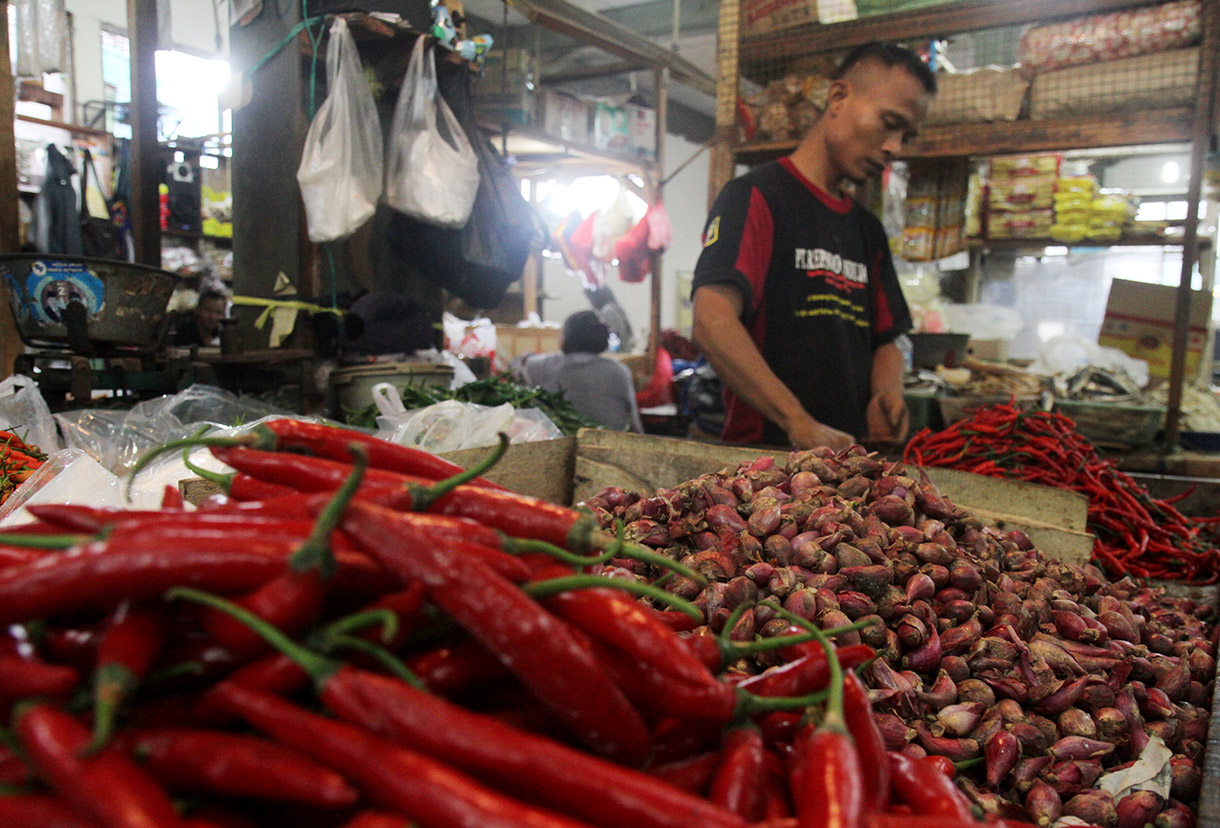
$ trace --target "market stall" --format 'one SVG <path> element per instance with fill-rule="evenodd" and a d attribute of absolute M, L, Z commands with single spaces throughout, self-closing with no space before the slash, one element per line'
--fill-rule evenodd
<path fill-rule="evenodd" d="M 208 495 L 186 486 L 198 509 L 184 512 L 177 486 L 165 491 L 160 509 L 140 511 L 49 503 L 28 506 L 29 523 L 1 526 L 8 558 L 0 579 L 5 617 L 19 631 L 37 616 L 41 632 L 7 663 L 52 698 L 92 681 L 99 706 L 82 722 L 45 703 L 20 708 L 15 733 L 21 757 L 5 761 L 21 793 L 0 798 L 14 813 L 139 814 L 171 826 L 170 798 L 191 791 L 185 819 L 274 825 L 310 810 L 317 825 L 379 824 L 395 812 L 425 825 L 459 824 L 456 813 L 581 825 L 798 824 L 835 801 L 876 825 L 936 819 L 937 824 L 1143 824 L 1214 824 L 1208 732 L 1214 682 L 1215 588 L 1110 577 L 1105 557 L 1069 564 L 1032 541 L 1038 528 L 1069 529 L 1080 517 L 1073 505 L 1002 480 L 980 488 L 964 476 L 927 478 L 919 467 L 853 450 L 766 454 L 592 431 L 561 441 L 516 445 L 489 469 L 490 450 L 452 456 L 459 464 L 354 432 L 274 418 L 231 437 L 218 432 L 179 473 L 193 476 L 208 455 L 237 474 L 205 473 L 229 493 Z M 114 687 L 98 662 L 128 626 L 143 625 L 141 656 Z M 212 763 L 238 755 L 263 757 L 237 774 Z M 121 773 L 127 785 L 100 790 L 88 781 L 99 773 Z M 339 721 L 313 713 L 308 675 L 321 682 L 318 700 Z M 91 741 L 106 746 L 66 766 L 63 759 Z M 147 544 L 175 551 L 161 564 L 139 551 Z M 97 651 L 70 631 L 96 629 Z M 219 554 L 206 536 L 242 542 Z M 438 487 L 435 482 L 468 464 L 472 471 Z M 207 653 L 198 671 L 175 667 Z M 851 738 L 831 735 L 841 714 Z M 829 651 L 815 643 L 823 629 L 834 639 Z M 177 449 L 155 453 L 178 465 Z"/>

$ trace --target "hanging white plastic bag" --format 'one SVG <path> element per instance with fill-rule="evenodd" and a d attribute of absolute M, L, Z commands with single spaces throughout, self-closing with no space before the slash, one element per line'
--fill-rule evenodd
<path fill-rule="evenodd" d="M 309 238 L 315 244 L 349 237 L 373 215 L 383 184 L 383 143 L 376 107 L 363 72 L 357 48 L 343 16 L 336 16 L 330 30 L 330 41 L 327 51 L 327 81 L 329 93 L 310 126 L 297 176 L 305 207 Z"/>
<path fill-rule="evenodd" d="M 446 228 L 462 228 L 471 214 L 480 179 L 477 156 L 456 117 L 438 92 L 434 58 L 427 50 L 424 37 L 418 37 L 413 49 L 397 102 L 387 154 L 385 200 L 393 208 L 412 217 Z"/>
<path fill-rule="evenodd" d="M 56 423 L 34 379 L 21 374 L 17 374 L 0 381 L 0 428 L 14 433 L 25 442 L 36 447 L 45 454 L 52 454 L 60 448 Z"/>

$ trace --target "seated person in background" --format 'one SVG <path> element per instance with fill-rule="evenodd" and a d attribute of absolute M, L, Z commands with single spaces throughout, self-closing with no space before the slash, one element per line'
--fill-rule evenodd
<path fill-rule="evenodd" d="M 597 421 L 607 428 L 642 433 L 642 427 L 630 370 L 622 363 L 599 355 L 608 348 L 609 330 L 594 310 L 576 312 L 566 319 L 562 330 L 561 353 L 528 355 L 520 366 L 527 382 L 552 392 L 563 392 L 566 398 L 578 412 Z"/>
<path fill-rule="evenodd" d="M 221 321 L 226 315 L 228 298 L 218 290 L 205 290 L 200 296 L 192 312 L 181 316 L 175 321 L 170 340 L 172 345 L 179 347 L 204 346 L 213 346 L 218 345 Z"/>

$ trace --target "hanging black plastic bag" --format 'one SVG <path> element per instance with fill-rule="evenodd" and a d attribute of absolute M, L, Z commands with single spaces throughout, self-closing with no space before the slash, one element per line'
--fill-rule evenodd
<path fill-rule="evenodd" d="M 110 199 L 106 197 L 90 152 L 86 147 L 83 152 L 83 160 L 81 176 L 81 193 L 80 214 L 82 247 L 85 256 L 122 261 L 128 260 L 128 252 L 123 229 L 114 223 L 112 218 L 101 218 L 93 216 L 88 207 L 88 183 L 91 172 L 107 205 L 108 213 L 110 206 Z"/>
<path fill-rule="evenodd" d="M 508 287 L 521 277 L 532 246 L 543 241 L 544 230 L 531 206 L 521 195 L 519 185 L 512 175 L 507 164 L 482 133 L 475 120 L 470 73 L 464 66 L 442 64 L 439 79 L 439 90 L 461 125 L 479 157 L 480 182 L 471 215 L 465 226 L 457 230 L 440 228 L 398 213 L 391 217 L 388 230 L 389 245 L 402 260 L 475 308 L 491 308 L 499 305 Z"/>

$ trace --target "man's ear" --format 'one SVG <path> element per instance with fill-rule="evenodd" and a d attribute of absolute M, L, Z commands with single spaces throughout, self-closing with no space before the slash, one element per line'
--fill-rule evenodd
<path fill-rule="evenodd" d="M 850 83 L 846 79 L 840 78 L 831 81 L 827 92 L 827 100 L 826 109 L 830 110 L 838 103 L 844 100 L 850 95 L 851 91 Z"/>

